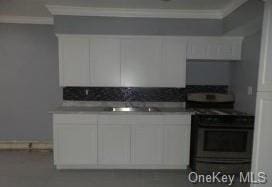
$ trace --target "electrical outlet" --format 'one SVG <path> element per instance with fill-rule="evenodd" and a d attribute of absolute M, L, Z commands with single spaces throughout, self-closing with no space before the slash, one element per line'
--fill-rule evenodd
<path fill-rule="evenodd" d="M 248 86 L 248 95 L 251 95 L 249 96 L 253 95 L 253 87 L 252 86 Z"/>
<path fill-rule="evenodd" d="M 87 88 L 85 91 L 86 96 L 87 95 L 89 95 L 89 90 Z"/>

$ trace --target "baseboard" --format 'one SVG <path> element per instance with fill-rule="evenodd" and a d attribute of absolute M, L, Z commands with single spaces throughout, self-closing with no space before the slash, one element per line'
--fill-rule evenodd
<path fill-rule="evenodd" d="M 15 140 L 11 141 L 0 141 L 0 150 L 52 150 L 53 148 L 52 142 L 42 141 L 28 141 Z"/>

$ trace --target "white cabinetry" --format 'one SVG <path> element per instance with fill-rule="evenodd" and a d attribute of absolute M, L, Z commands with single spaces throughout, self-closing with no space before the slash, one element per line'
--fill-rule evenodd
<path fill-rule="evenodd" d="M 162 120 L 161 116 L 133 116 L 131 121 L 132 125 L 132 142 L 131 146 L 132 150 L 132 164 L 139 165 L 161 165 L 162 163 L 163 151 L 163 133 Z"/>
<path fill-rule="evenodd" d="M 60 86 L 85 86 L 118 87 L 122 86 L 131 87 L 185 87 L 186 81 L 186 60 L 241 60 L 242 37 L 188 37 L 166 36 L 127 36 L 105 35 L 58 35 L 59 40 L 60 82 Z M 272 78 L 267 73 L 264 77 L 267 82 L 271 82 Z M 271 69 L 268 63 L 267 69 Z"/>
<path fill-rule="evenodd" d="M 187 115 L 182 116 L 174 115 L 170 117 L 165 117 L 163 121 L 164 125 L 164 149 L 163 164 L 168 165 L 178 165 L 185 166 L 189 163 L 190 147 L 190 137 L 191 129 L 189 125 L 189 128 L 186 122 L 186 121 L 190 121 L 190 116 L 185 116 Z"/>
<path fill-rule="evenodd" d="M 102 37 L 92 37 L 90 41 L 91 41 L 90 46 L 90 62 L 91 82 L 91 86 L 121 86 L 120 61 L 121 48 L 120 47 L 120 39 L 112 37 L 104 37 L 100 36 Z"/>
<path fill-rule="evenodd" d="M 54 115 L 54 163 L 59 167 L 65 166 L 70 167 L 76 166 L 83 167 L 87 165 L 97 165 L 97 127 L 96 116 L 84 115 Z"/>
<path fill-rule="evenodd" d="M 159 86 L 159 84 L 162 62 L 162 57 L 161 53 L 162 49 L 162 40 L 158 37 L 159 38 L 141 37 L 130 37 L 132 38 L 124 39 L 122 41 L 122 82 L 122 86 L 144 87 L 145 86 Z"/>
<path fill-rule="evenodd" d="M 54 114 L 54 163 L 59 169 L 66 168 L 100 168 L 155 169 L 185 169 L 189 163 L 190 131 L 190 115 L 124 115 L 111 114 L 107 115 L 69 114 Z"/>
<path fill-rule="evenodd" d="M 72 37 L 68 36 L 70 37 L 63 37 L 59 38 L 59 63 L 60 81 L 60 85 L 63 86 L 86 86 L 90 85 L 90 73 L 89 71 L 90 67 L 89 60 L 89 41 L 83 38 L 77 37 Z"/>
<path fill-rule="evenodd" d="M 178 37 L 168 37 L 163 39 L 163 46 L 162 57 L 163 61 L 161 67 L 162 71 L 161 72 L 160 79 L 158 84 L 161 86 L 166 87 L 185 87 L 186 85 L 186 56 L 187 40 L 186 38 Z"/>
<path fill-rule="evenodd" d="M 129 164 L 130 162 L 130 127 L 128 124 L 128 122 L 124 116 L 116 116 L 104 115 L 99 117 L 98 138 L 98 152 L 99 158 L 98 163 L 104 165 L 120 165 Z"/>
<path fill-rule="evenodd" d="M 187 55 L 187 59 L 194 60 L 241 60 L 241 54 L 242 42 L 243 38 L 241 37 L 191 37 L 189 40 L 188 44 Z"/>
<path fill-rule="evenodd" d="M 117 86 L 142 87 L 184 87 L 186 80 L 186 50 L 187 40 L 183 37 L 144 36 L 128 36 L 94 35 L 58 35 L 59 40 L 60 78 L 60 86 L 94 86 L 113 87 Z"/>

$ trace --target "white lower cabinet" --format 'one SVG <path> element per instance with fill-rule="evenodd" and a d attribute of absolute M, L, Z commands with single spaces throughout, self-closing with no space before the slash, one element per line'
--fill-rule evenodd
<path fill-rule="evenodd" d="M 129 164 L 130 162 L 130 127 L 127 125 L 121 125 L 115 124 L 113 125 L 100 125 L 98 128 L 98 151 L 99 159 L 98 163 L 104 165 L 118 165 Z"/>
<path fill-rule="evenodd" d="M 54 129 L 56 138 L 54 139 L 56 155 L 55 163 L 62 166 L 67 165 L 83 165 L 81 166 L 88 165 L 97 164 L 97 129 L 96 125 L 76 124 L 57 124 Z"/>
<path fill-rule="evenodd" d="M 58 114 L 54 114 L 53 122 L 54 138 L 54 164 L 60 169 L 110 168 L 123 169 L 185 169 L 189 163 L 190 131 L 190 122 L 191 118 L 189 114 L 179 115 L 118 115 L 112 114 L 106 115 Z"/>
<path fill-rule="evenodd" d="M 189 129 L 187 125 L 170 125 L 164 127 L 164 149 L 163 164 L 168 165 L 173 165 L 187 167 L 185 166 L 189 163 L 190 137 L 190 127 Z"/>
<path fill-rule="evenodd" d="M 163 130 L 161 126 L 154 126 L 144 125 L 146 126 L 136 127 L 132 127 L 132 164 L 139 165 L 159 165 L 162 163 L 163 143 Z"/>

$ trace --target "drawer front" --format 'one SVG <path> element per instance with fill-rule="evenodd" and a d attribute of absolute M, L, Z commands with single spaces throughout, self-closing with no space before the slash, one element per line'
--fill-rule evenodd
<path fill-rule="evenodd" d="M 83 114 L 54 114 L 53 116 L 54 124 L 59 124 L 57 123 L 64 124 L 97 124 L 97 115 Z"/>
<path fill-rule="evenodd" d="M 120 125 L 124 125 L 129 124 L 128 118 L 127 115 L 117 115 L 113 114 L 111 115 L 99 115 L 98 118 L 98 123 L 104 125 L 116 125 L 116 124 Z"/>
<path fill-rule="evenodd" d="M 191 115 L 168 115 L 170 116 L 165 116 L 163 117 L 163 121 L 164 125 L 190 125 L 191 123 Z"/>

